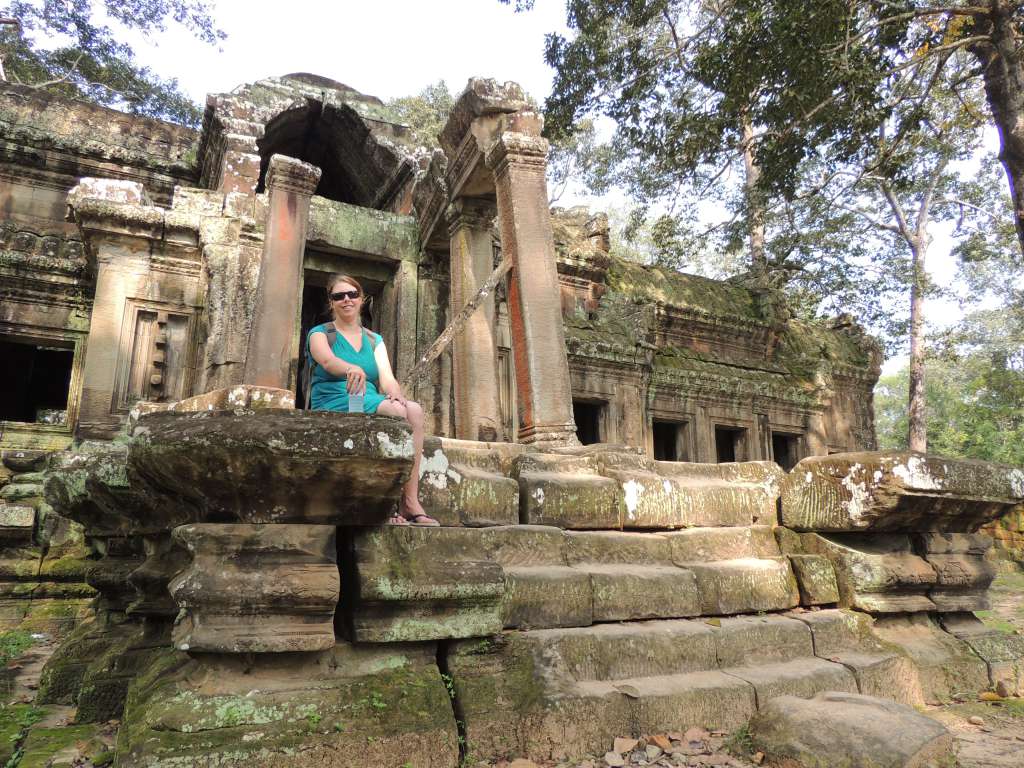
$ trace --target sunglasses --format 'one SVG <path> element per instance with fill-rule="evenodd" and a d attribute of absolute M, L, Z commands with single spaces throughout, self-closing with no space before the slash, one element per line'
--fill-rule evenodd
<path fill-rule="evenodd" d="M 330 294 L 331 300 L 336 302 L 347 298 L 353 300 L 360 298 L 360 292 L 357 290 L 351 290 L 349 291 L 344 291 L 334 292 Z"/>

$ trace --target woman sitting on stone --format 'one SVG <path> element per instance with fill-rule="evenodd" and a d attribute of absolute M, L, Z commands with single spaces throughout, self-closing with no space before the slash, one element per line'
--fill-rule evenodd
<path fill-rule="evenodd" d="M 403 417 L 412 427 L 414 446 L 414 461 L 410 478 L 404 487 L 399 510 L 388 522 L 394 525 L 438 526 L 438 522 L 426 514 L 418 500 L 418 479 L 424 432 L 423 411 L 419 404 L 405 398 L 391 368 L 386 348 L 380 336 L 363 328 L 360 320 L 364 293 L 357 279 L 343 275 L 335 275 L 328 282 L 328 298 L 334 321 L 314 327 L 308 334 L 308 352 L 316 362 L 312 376 L 311 409 L 349 412 L 349 395 L 363 394 L 363 413 Z M 328 344 L 327 330 L 333 325 L 337 332 L 332 346 Z"/>

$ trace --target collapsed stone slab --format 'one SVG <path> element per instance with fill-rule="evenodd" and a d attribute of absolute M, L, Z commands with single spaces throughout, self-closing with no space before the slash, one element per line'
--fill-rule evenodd
<path fill-rule="evenodd" d="M 972 532 L 982 525 L 1001 517 L 1024 500 L 1024 470 L 988 462 L 936 457 L 906 452 L 865 452 L 806 457 L 787 475 L 782 485 L 782 525 L 801 531 L 835 532 L 856 531 L 949 532 Z"/>
<path fill-rule="evenodd" d="M 990 628 L 981 622 L 972 612 L 941 614 L 940 621 L 942 627 L 949 633 L 965 643 L 984 661 L 988 668 L 990 686 L 994 690 L 1002 690 L 1004 695 L 1024 696 L 1024 636 L 1003 632 Z"/>
<path fill-rule="evenodd" d="M 258 411 L 157 412 L 140 416 L 130 448 L 130 463 L 145 481 L 168 496 L 191 503 L 202 515 L 193 522 L 294 523 L 364 525 L 381 524 L 392 510 L 412 464 L 412 439 L 406 423 L 400 419 L 352 414 L 269 409 Z"/>
<path fill-rule="evenodd" d="M 857 693 L 827 691 L 808 699 L 788 695 L 775 698 L 763 705 L 749 724 L 754 747 L 763 752 L 768 763 L 801 768 L 916 768 L 933 763 L 940 764 L 955 755 L 955 738 L 943 725 L 905 705 Z"/>

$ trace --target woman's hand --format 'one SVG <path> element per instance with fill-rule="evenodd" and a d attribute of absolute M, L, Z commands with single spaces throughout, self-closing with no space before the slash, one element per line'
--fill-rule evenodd
<path fill-rule="evenodd" d="M 394 386 L 386 390 L 385 394 L 388 400 L 395 402 L 405 407 L 407 400 L 403 394 L 399 385 L 395 384 Z"/>
<path fill-rule="evenodd" d="M 346 379 L 346 389 L 348 394 L 364 393 L 366 388 L 366 373 L 362 368 L 354 364 L 350 364 L 345 373 Z"/>

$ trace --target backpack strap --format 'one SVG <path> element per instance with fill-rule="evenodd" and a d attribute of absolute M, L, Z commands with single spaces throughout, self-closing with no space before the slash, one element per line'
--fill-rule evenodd
<path fill-rule="evenodd" d="M 310 411 L 312 383 L 312 375 L 317 364 L 316 360 L 312 355 L 307 341 L 305 375 L 303 384 L 304 394 L 304 409 Z M 333 349 L 334 344 L 337 336 L 337 330 L 333 323 L 322 331 L 326 335 L 329 348 Z"/>

